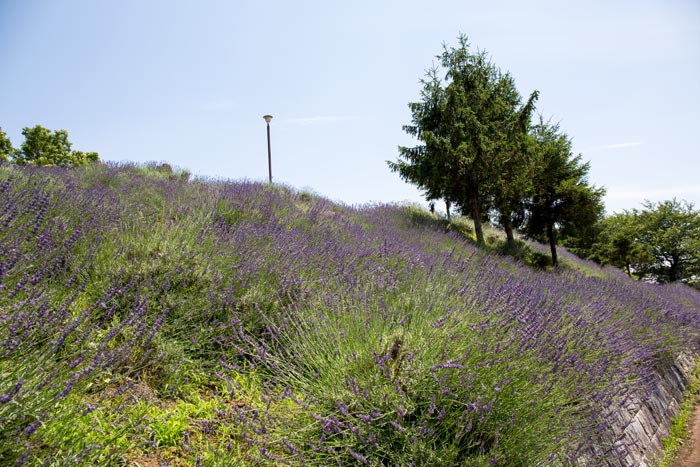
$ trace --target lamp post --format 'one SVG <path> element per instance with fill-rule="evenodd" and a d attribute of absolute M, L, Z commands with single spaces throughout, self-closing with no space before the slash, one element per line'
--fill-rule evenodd
<path fill-rule="evenodd" d="M 273 117 L 271 116 L 273 115 L 264 115 L 263 117 L 267 125 L 267 137 L 268 157 L 269 179 L 269 183 L 272 184 L 272 177 L 271 160 L 271 156 L 270 133 L 270 122 Z"/>

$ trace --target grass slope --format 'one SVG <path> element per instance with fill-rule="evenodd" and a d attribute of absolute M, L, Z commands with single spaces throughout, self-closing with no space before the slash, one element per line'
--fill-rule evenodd
<path fill-rule="evenodd" d="M 0 465 L 120 465 L 223 466 L 250 465 L 491 466 L 574 465 L 578 457 L 607 459 L 624 454 L 627 439 L 618 439 L 607 446 L 591 447 L 631 392 L 645 384 L 654 368 L 684 350 L 696 351 L 700 334 L 700 294 L 684 286 L 658 286 L 629 281 L 623 274 L 564 256 L 565 268 L 555 273 L 532 269 L 518 261 L 477 250 L 465 237 L 468 226 L 445 223 L 413 207 L 380 205 L 352 208 L 282 187 L 246 182 L 194 180 L 163 166 L 93 166 L 79 170 L 28 168 L 0 165 Z"/>

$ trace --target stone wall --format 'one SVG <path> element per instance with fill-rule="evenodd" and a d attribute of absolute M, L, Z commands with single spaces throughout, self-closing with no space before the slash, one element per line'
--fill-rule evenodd
<path fill-rule="evenodd" d="M 624 410 L 620 412 L 610 431 L 610 439 L 600 444 L 610 446 L 612 442 L 626 451 L 626 457 L 607 461 L 603 465 L 609 467 L 653 467 L 662 449 L 662 440 L 669 435 L 672 419 L 678 415 L 680 404 L 689 385 L 691 375 L 695 368 L 696 362 L 692 355 L 680 354 L 674 363 L 658 370 L 648 389 L 635 395 Z M 591 467 L 583 457 L 579 461 L 580 466 Z"/>

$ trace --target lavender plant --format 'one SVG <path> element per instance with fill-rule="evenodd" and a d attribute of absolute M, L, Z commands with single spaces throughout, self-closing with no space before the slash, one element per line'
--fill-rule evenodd
<path fill-rule="evenodd" d="M 698 351 L 700 294 L 686 287 L 643 284 L 562 253 L 563 267 L 555 273 L 532 269 L 515 259 L 491 255 L 475 248 L 463 232 L 411 207 L 378 205 L 351 208 L 284 187 L 249 182 L 194 179 L 159 165 L 140 166 L 96 164 L 76 171 L 0 165 L 0 465 L 125 465 L 151 458 L 168 465 L 415 465 L 508 466 L 600 464 L 623 455 L 630 440 L 608 436 L 615 412 L 628 405 L 657 369 L 682 351 Z"/>

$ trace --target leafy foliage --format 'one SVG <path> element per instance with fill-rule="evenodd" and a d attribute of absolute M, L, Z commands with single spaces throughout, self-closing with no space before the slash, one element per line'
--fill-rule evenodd
<path fill-rule="evenodd" d="M 16 150 L 13 147 L 10 140 L 7 136 L 5 132 L 0 127 L 0 162 L 7 161 L 11 159 L 15 154 Z"/>
<path fill-rule="evenodd" d="M 11 160 L 16 163 L 22 165 L 56 166 L 63 167 L 74 167 L 81 166 L 100 160 L 97 152 L 86 152 L 71 150 L 71 144 L 66 130 L 58 130 L 52 131 L 39 125 L 32 127 L 25 127 L 22 132 L 25 140 L 18 150 L 14 151 Z"/>
<path fill-rule="evenodd" d="M 598 239 L 590 254 L 591 258 L 601 263 L 610 263 L 619 267 L 624 267 L 629 273 L 663 282 L 687 281 L 700 276 L 700 212 L 696 211 L 691 203 L 674 199 L 658 203 L 646 202 L 643 210 L 634 210 L 611 216 L 603 220 L 598 226 L 599 232 Z"/>
<path fill-rule="evenodd" d="M 637 238 L 638 225 L 632 213 L 623 213 L 609 216 L 599 221 L 596 227 L 598 231 L 596 241 L 592 247 L 589 257 L 600 264 L 609 264 L 624 269 L 631 278 L 639 269 L 639 265 L 649 261 L 650 257 L 646 248 L 634 240 Z"/>
<path fill-rule="evenodd" d="M 646 202 L 642 211 L 638 213 L 638 220 L 640 225 L 638 242 L 646 247 L 654 261 L 640 264 L 640 272 L 654 277 L 663 282 L 672 282 L 700 275 L 700 212 L 694 210 L 691 203 L 674 200 L 657 203 Z"/>

